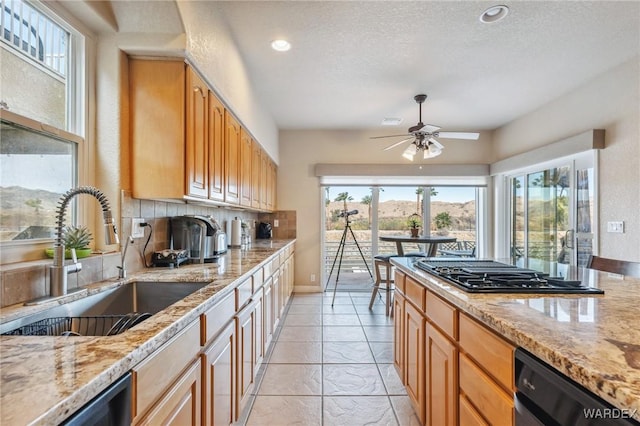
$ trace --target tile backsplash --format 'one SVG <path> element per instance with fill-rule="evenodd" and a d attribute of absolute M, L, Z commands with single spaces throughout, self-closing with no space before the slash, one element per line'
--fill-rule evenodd
<path fill-rule="evenodd" d="M 169 218 L 174 216 L 189 215 L 202 215 L 214 217 L 223 229 L 226 229 L 226 223 L 236 217 L 251 224 L 265 221 L 274 225 L 274 220 L 278 220 L 278 226 L 273 228 L 273 239 L 287 239 L 296 237 L 296 211 L 282 211 L 271 213 L 259 213 L 220 207 L 213 207 L 190 204 L 138 199 L 132 198 L 130 192 L 122 191 L 121 198 L 121 219 L 119 233 L 122 245 L 131 233 L 132 218 L 143 218 L 150 226 L 145 228 L 145 236 L 134 240 L 134 244 L 127 249 L 126 268 L 129 273 L 139 271 L 145 268 L 145 263 L 150 266 L 152 252 L 170 248 Z M 49 279 L 48 268 L 52 260 L 41 260 L 0 266 L 0 308 L 49 295 Z M 78 273 L 69 275 L 68 280 L 69 290 L 99 281 L 117 278 L 121 257 L 119 252 L 112 253 L 96 254 L 80 260 L 83 269 Z"/>

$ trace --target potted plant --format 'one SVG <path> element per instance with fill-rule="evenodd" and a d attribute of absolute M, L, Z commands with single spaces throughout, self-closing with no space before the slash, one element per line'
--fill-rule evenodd
<path fill-rule="evenodd" d="M 65 258 L 68 259 L 72 258 L 71 249 L 75 249 L 77 258 L 83 258 L 89 256 L 92 250 L 89 246 L 90 241 L 93 239 L 91 232 L 85 227 L 68 226 L 64 230 L 62 241 L 65 247 Z M 52 258 L 54 254 L 53 247 L 45 250 L 47 256 Z"/>
<path fill-rule="evenodd" d="M 417 214 L 414 214 L 409 217 L 407 221 L 411 234 L 412 237 L 418 237 L 419 233 L 419 230 L 422 225 L 421 217 Z"/>

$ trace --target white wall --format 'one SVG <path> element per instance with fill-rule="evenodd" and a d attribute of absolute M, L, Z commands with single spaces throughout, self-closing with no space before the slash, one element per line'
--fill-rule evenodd
<path fill-rule="evenodd" d="M 278 129 L 273 119 L 262 106 L 254 90 L 242 58 L 231 36 L 226 23 L 220 17 L 215 7 L 194 9 L 192 2 L 178 2 L 177 4 L 185 24 L 187 36 L 187 56 L 194 64 L 238 118 L 276 163 L 279 163 Z"/>
<path fill-rule="evenodd" d="M 541 108 L 516 120 L 494 132 L 494 152 L 498 160 L 592 129 L 603 128 L 606 132 L 605 140 L 606 148 L 600 151 L 599 168 L 599 256 L 635 261 L 640 261 L 640 56 L 613 69 L 574 91 L 564 95 Z M 606 221 L 625 221 L 625 234 L 606 233 Z"/>
<path fill-rule="evenodd" d="M 278 171 L 278 195 L 277 206 L 279 210 L 297 210 L 297 233 L 295 279 L 296 286 L 312 286 L 319 290 L 323 284 L 318 282 L 312 285 L 309 280 L 312 273 L 320 277 L 321 247 L 321 214 L 319 182 L 314 173 L 314 166 L 318 163 L 411 164 L 401 157 L 403 146 L 387 151 L 382 149 L 400 139 L 396 138 L 370 140 L 369 137 L 384 134 L 402 133 L 396 129 L 381 129 L 377 131 L 355 131 L 289 130 L 280 132 L 280 165 Z M 445 147 L 442 155 L 432 159 L 414 161 L 427 167 L 430 164 L 469 164 L 490 163 L 489 135 L 482 134 L 479 141 L 442 140 Z"/>

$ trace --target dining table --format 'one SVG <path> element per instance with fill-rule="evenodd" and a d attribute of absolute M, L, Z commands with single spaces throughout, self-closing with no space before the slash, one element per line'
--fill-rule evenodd
<path fill-rule="evenodd" d="M 378 237 L 381 241 L 390 242 L 396 242 L 397 253 L 401 258 L 404 254 L 403 243 L 423 244 L 427 245 L 424 255 L 427 257 L 436 257 L 439 243 L 450 243 L 458 241 L 455 237 L 437 236 L 420 236 L 414 237 L 406 235 L 387 235 Z"/>

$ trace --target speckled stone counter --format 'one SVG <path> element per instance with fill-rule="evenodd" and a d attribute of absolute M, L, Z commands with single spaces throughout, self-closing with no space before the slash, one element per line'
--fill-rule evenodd
<path fill-rule="evenodd" d="M 210 284 L 160 312 L 130 330 L 116 336 L 102 337 L 80 337 L 0 336 L 0 425 L 42 424 L 57 424 L 73 413 L 145 358 L 187 325 L 191 323 L 233 289 L 263 263 L 278 255 L 281 250 L 294 242 L 294 240 L 256 240 L 249 250 L 232 249 L 220 259 L 219 264 L 184 265 L 179 268 L 153 268 L 132 275 L 125 280 L 113 280 L 96 283 L 62 301 L 36 306 L 11 306 L 0 310 L 0 322 L 5 322 L 51 306 L 101 291 L 106 287 L 122 285 L 132 281 L 181 282 L 206 282 Z"/>
<path fill-rule="evenodd" d="M 425 285 L 428 289 L 483 323 L 514 344 L 527 350 L 618 408 L 640 411 L 640 279 L 611 274 L 585 269 L 576 269 L 575 272 L 587 285 L 603 289 L 606 294 L 586 297 L 577 295 L 474 294 L 465 292 L 450 284 L 412 266 L 415 258 L 393 258 L 392 263 L 401 270 Z"/>

